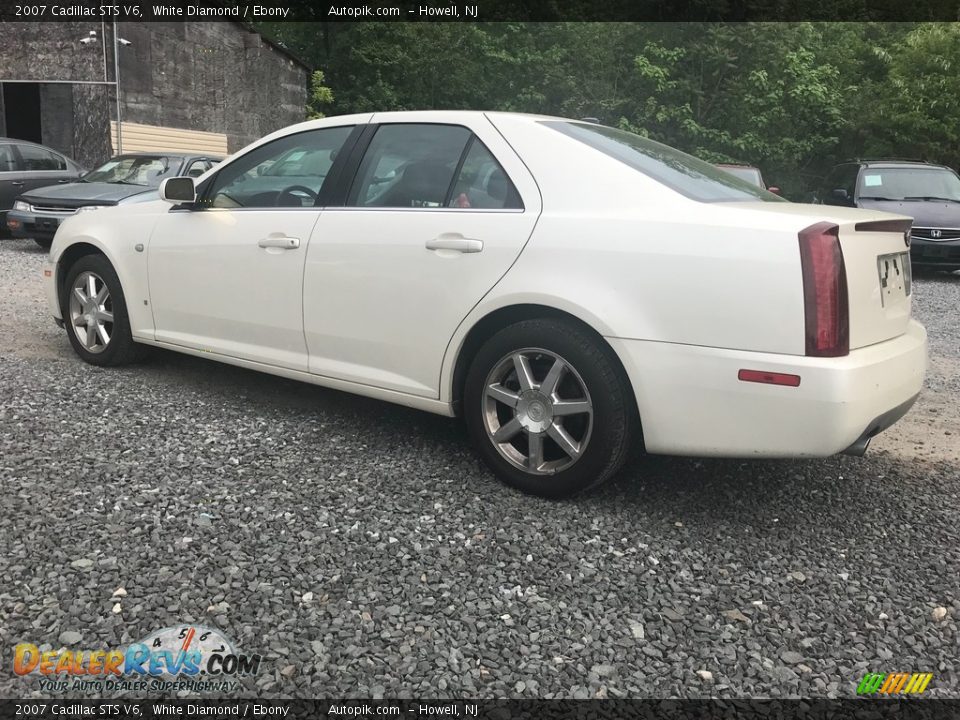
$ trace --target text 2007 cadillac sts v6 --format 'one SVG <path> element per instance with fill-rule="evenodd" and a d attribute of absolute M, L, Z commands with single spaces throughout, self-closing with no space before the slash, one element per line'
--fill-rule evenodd
<path fill-rule="evenodd" d="M 199 178 L 168 178 L 159 190 L 162 199 L 68 218 L 56 234 L 45 275 L 50 308 L 84 361 L 110 366 L 133 360 L 149 344 L 463 418 L 482 457 L 505 482 L 528 492 L 559 498 L 610 478 L 633 447 L 656 453 L 711 456 L 800 457 L 864 451 L 868 439 L 904 415 L 921 389 L 926 360 L 926 331 L 912 319 L 907 217 L 872 211 L 790 203 L 681 152 L 618 129 L 550 117 L 474 112 L 407 112 L 334 117 L 288 127 L 256 142 Z"/>

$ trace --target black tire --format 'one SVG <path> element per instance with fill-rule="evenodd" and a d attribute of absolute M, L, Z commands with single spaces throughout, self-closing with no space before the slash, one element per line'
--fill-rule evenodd
<path fill-rule="evenodd" d="M 568 497 L 597 486 L 613 476 L 629 456 L 632 444 L 641 442 L 639 423 L 630 385 L 611 350 L 598 338 L 574 322 L 550 318 L 521 321 L 498 332 L 483 345 L 472 362 L 466 378 L 464 390 L 464 410 L 467 427 L 472 440 L 484 461 L 505 483 L 526 493 L 552 499 Z M 543 349 L 545 354 L 532 353 L 533 362 L 563 360 L 574 372 L 566 371 L 565 376 L 571 376 L 586 389 L 585 398 L 592 402 L 592 426 L 585 429 L 586 444 L 578 458 L 567 467 L 559 467 L 550 474 L 540 474 L 520 467 L 501 453 L 502 443 L 495 443 L 488 428 L 490 407 L 486 391 L 488 379 L 505 367 L 509 356 L 525 349 Z M 496 404 L 495 414 L 516 412 Z M 544 455 L 551 449 L 552 440 L 542 440 Z M 526 439 L 513 442 L 529 443 L 529 433 L 522 431 Z M 558 457 L 559 445 L 553 445 L 554 457 Z M 571 462 L 559 452 L 560 462 Z"/>
<path fill-rule="evenodd" d="M 52 239 L 36 239 L 35 237 L 34 241 L 38 246 L 44 250 L 49 251 L 52 244 Z"/>
<path fill-rule="evenodd" d="M 146 347 L 133 341 L 123 292 L 118 276 L 109 261 L 102 254 L 85 255 L 77 260 L 68 270 L 61 294 L 61 307 L 69 340 L 75 351 L 85 362 L 99 366 L 118 366 L 142 360 L 148 352 Z M 106 286 L 110 297 L 113 320 L 109 328 L 109 341 L 100 352 L 92 352 L 87 349 L 71 316 L 70 295 L 75 282 L 80 275 L 89 272 L 99 277 Z"/>

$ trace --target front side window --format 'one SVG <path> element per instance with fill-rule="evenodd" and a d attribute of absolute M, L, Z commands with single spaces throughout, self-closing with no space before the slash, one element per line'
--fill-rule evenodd
<path fill-rule="evenodd" d="M 97 182 L 123 184 L 157 187 L 164 178 L 176 176 L 180 168 L 182 160 L 176 157 L 141 155 L 116 156 L 106 163 L 93 170 L 81 179 L 85 182 Z"/>
<path fill-rule="evenodd" d="M 396 124 L 381 126 L 374 136 L 361 163 L 347 199 L 348 206 L 396 208 L 435 208 L 447 206 L 454 178 L 471 135 L 470 131 L 462 126 L 431 124 Z"/>
<path fill-rule="evenodd" d="M 67 170 L 67 165 L 65 159 L 58 155 L 41 147 L 30 145 L 19 145 L 18 147 L 23 163 L 23 169 L 29 171 L 52 171 Z"/>
<path fill-rule="evenodd" d="M 286 136 L 255 149 L 226 166 L 216 175 L 204 201 L 205 205 L 216 208 L 242 208 L 311 207 L 315 205 L 334 162 L 352 130 L 352 126 L 319 129 Z"/>
<path fill-rule="evenodd" d="M 185 175 L 191 177 L 199 177 L 202 175 L 213 166 L 213 161 L 204 159 L 202 160 L 196 160 L 191 162 L 186 171 Z"/>
<path fill-rule="evenodd" d="M 856 164 L 844 164 L 833 169 L 827 177 L 824 183 L 822 202 L 829 205 L 852 205 L 854 198 L 854 190 L 860 166 Z M 837 193 L 840 189 L 844 193 Z"/>
<path fill-rule="evenodd" d="M 941 200 L 960 202 L 960 177 L 947 168 L 901 167 L 882 168 L 868 167 L 861 172 L 858 191 L 861 199 L 896 200 Z"/>
<path fill-rule="evenodd" d="M 671 147 L 626 131 L 595 124 L 546 119 L 542 124 L 589 146 L 615 159 L 689 198 L 700 202 L 747 201 L 786 202 L 784 199 L 701 160 Z"/>

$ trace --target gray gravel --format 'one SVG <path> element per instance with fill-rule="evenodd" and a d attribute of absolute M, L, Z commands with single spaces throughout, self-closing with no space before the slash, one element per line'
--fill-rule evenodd
<path fill-rule="evenodd" d="M 957 622 L 960 615 L 960 467 L 934 454 L 917 459 L 890 448 L 862 459 L 839 457 L 814 462 L 759 462 L 650 458 L 634 464 L 612 485 L 573 502 L 553 503 L 524 497 L 501 486 L 471 453 L 456 421 L 162 351 L 142 366 L 105 371 L 82 364 L 47 316 L 38 281 L 44 256 L 25 242 L 4 241 L 0 246 L 0 423 L 0 647 L 4 648 L 0 696 L 39 694 L 32 683 L 11 676 L 10 649 L 19 641 L 85 648 L 121 645 L 178 622 L 197 622 L 220 628 L 245 651 L 264 653 L 263 670 L 251 682 L 262 695 L 388 697 L 851 696 L 864 671 L 928 671 L 936 675 L 927 694 L 960 696 Z M 932 276 L 916 280 L 917 312 L 931 329 L 933 353 L 956 363 L 960 333 L 960 277 Z M 936 396 L 957 407 L 960 393 L 955 379 L 937 378 Z"/>

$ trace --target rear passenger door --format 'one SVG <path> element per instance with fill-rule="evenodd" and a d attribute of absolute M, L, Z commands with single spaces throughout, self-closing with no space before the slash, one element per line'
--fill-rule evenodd
<path fill-rule="evenodd" d="M 541 208 L 538 188 L 522 162 L 485 117 L 471 114 L 461 124 L 431 122 L 431 114 L 376 115 L 351 160 L 339 207 L 328 207 L 314 228 L 307 256 L 304 283 L 304 325 L 311 373 L 430 398 L 438 398 L 441 365 L 448 343 L 462 319 L 514 262 L 533 230 Z"/>

